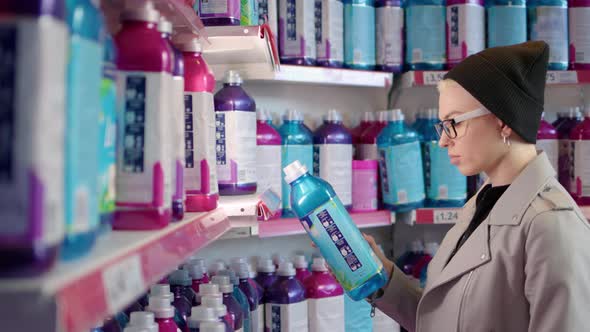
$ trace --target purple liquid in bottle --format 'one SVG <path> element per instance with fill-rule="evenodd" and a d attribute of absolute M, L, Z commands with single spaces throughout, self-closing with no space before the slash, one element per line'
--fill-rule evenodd
<path fill-rule="evenodd" d="M 307 304 L 305 294 L 305 289 L 302 283 L 294 277 L 296 273 L 291 262 L 286 262 L 281 264 L 278 272 L 279 276 L 275 283 L 268 289 L 266 298 L 265 311 L 265 332 L 275 331 L 274 326 L 279 326 L 280 330 L 295 331 L 307 330 L 308 320 Z M 294 308 L 296 307 L 306 307 L 304 308 Z"/>
<path fill-rule="evenodd" d="M 175 295 L 180 294 L 183 296 L 194 306 L 198 305 L 196 298 L 196 294 L 192 288 L 192 280 L 187 270 L 176 270 L 169 276 L 168 280 L 170 284 L 170 289 Z M 190 307 L 189 310 L 190 313 Z"/>
<path fill-rule="evenodd" d="M 250 331 L 255 332 L 259 331 L 264 325 L 263 310 L 263 306 L 260 299 L 260 295 L 255 281 L 250 278 L 248 266 L 245 262 L 238 265 L 239 269 L 238 273 L 239 281 L 239 287 L 246 297 L 248 301 L 250 310 L 250 322 L 251 326 Z"/>
<path fill-rule="evenodd" d="M 256 277 L 256 281 L 260 286 L 263 290 L 262 295 L 262 303 L 266 303 L 266 293 L 268 290 L 277 279 L 276 268 L 272 260 L 273 259 L 263 259 L 258 262 L 258 272 Z"/>
<path fill-rule="evenodd" d="M 0 277 L 37 276 L 50 269 L 56 260 L 59 248 L 64 236 L 64 156 L 65 86 L 68 34 L 64 1 L 56 0 L 0 1 L 0 22 L 4 30 L 1 41 L 4 63 L 0 65 L 0 78 L 3 91 L 9 93 L 9 98 L 3 98 L 0 104 L 3 115 L 0 125 L 9 136 L 0 143 L 0 218 L 3 222 L 0 232 Z M 26 93 L 22 92 L 17 83 L 21 74 L 17 68 L 32 68 L 25 81 L 36 83 L 26 85 Z M 44 56 L 26 57 L 19 54 L 17 46 L 22 43 L 27 45 L 25 52 L 33 52 Z M 44 130 L 43 119 L 51 119 L 52 130 Z M 44 157 L 34 151 L 46 151 L 50 154 Z M 37 135 L 44 139 L 32 139 Z"/>
<path fill-rule="evenodd" d="M 344 291 L 342 287 L 335 278 L 328 270 L 327 266 L 323 258 L 314 258 L 312 266 L 312 273 L 310 277 L 306 279 L 304 285 L 308 302 L 309 309 L 308 309 L 310 325 L 309 327 L 311 331 L 323 331 L 328 328 L 335 331 L 342 331 L 345 329 L 344 308 Z"/>

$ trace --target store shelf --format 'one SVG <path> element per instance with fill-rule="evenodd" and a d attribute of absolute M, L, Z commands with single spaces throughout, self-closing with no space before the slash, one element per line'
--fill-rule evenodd
<path fill-rule="evenodd" d="M 88 256 L 74 262 L 60 263 L 52 271 L 40 278 L 7 280 L 0 281 L 0 307 L 12 309 L 0 311 L 0 318 L 6 331 L 58 331 L 75 332 L 86 331 L 94 324 L 123 309 L 147 290 L 153 284 L 186 260 L 197 251 L 215 240 L 230 229 L 230 223 L 223 209 L 218 209 L 208 213 L 188 214 L 183 221 L 171 225 L 161 230 L 149 231 L 115 231 L 100 237 L 96 246 Z"/>
<path fill-rule="evenodd" d="M 300 234 L 304 234 L 305 231 L 299 220 L 295 218 L 282 218 L 278 219 L 260 222 L 258 226 L 258 236 L 261 238 L 265 238 L 287 236 Z M 388 211 L 383 210 L 383 211 L 360 213 L 351 213 L 351 216 L 356 225 L 360 228 L 367 228 L 391 225 L 395 219 L 395 215 Z"/>
<path fill-rule="evenodd" d="M 408 71 L 401 76 L 400 87 L 403 88 L 408 88 L 426 86 L 436 86 L 437 83 L 443 79 L 443 77 L 446 73 L 446 71 Z M 590 84 L 590 71 L 549 71 L 547 74 L 547 85 L 565 85 L 586 84 Z"/>

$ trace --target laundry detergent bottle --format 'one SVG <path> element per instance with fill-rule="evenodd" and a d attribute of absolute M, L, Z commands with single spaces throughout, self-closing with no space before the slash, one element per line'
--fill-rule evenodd
<path fill-rule="evenodd" d="M 296 277 L 302 284 L 309 277 L 313 274 L 309 271 L 308 266 L 308 262 L 306 259 L 305 255 L 296 255 L 293 259 L 293 264 L 296 270 Z"/>
<path fill-rule="evenodd" d="M 304 284 L 308 301 L 309 332 L 333 331 L 345 331 L 344 302 L 344 292 L 342 287 L 330 272 L 323 258 L 314 258 L 312 266 L 312 273 L 310 277 L 305 280 Z"/>
<path fill-rule="evenodd" d="M 302 283 L 295 278 L 296 272 L 291 262 L 283 262 L 279 268 L 277 281 L 270 288 L 267 293 L 267 302 L 265 305 L 265 319 L 266 331 L 275 332 L 273 331 L 290 332 L 304 332 L 308 331 L 308 306 L 305 294 L 305 289 Z"/>
<path fill-rule="evenodd" d="M 263 306 L 260 302 L 260 297 L 258 291 L 256 282 L 252 279 L 250 277 L 248 266 L 245 262 L 238 265 L 238 270 L 236 273 L 239 279 L 239 288 L 245 296 L 248 302 L 250 311 L 249 315 L 250 319 L 250 327 L 249 331 L 256 332 L 261 332 L 264 328 L 264 316 Z"/>
<path fill-rule="evenodd" d="M 177 325 L 174 320 L 175 309 L 169 301 L 169 299 L 162 297 L 156 297 L 150 296 L 149 300 L 149 304 L 145 311 L 153 312 L 155 317 L 159 328 L 159 332 L 178 332 L 179 327 Z"/>
<path fill-rule="evenodd" d="M 268 122 L 273 120 L 268 112 L 264 110 L 258 110 L 257 115 L 256 133 L 257 137 L 256 158 L 256 179 L 258 192 L 262 193 L 266 190 L 271 189 L 281 197 L 281 187 L 282 183 L 281 168 L 281 148 L 282 140 L 279 132 Z"/>
<path fill-rule="evenodd" d="M 447 62 L 446 45 L 446 0 L 409 0 L 404 3 L 405 11 L 405 30 L 406 34 L 405 45 L 405 65 L 410 70 L 442 70 Z"/>
<path fill-rule="evenodd" d="M 223 303 L 227 308 L 228 313 L 230 314 L 233 322 L 234 331 L 240 332 L 244 332 L 244 312 L 240 304 L 237 300 L 233 294 L 234 290 L 234 286 L 231 282 L 229 276 L 217 275 L 213 277 L 213 283 L 217 284 L 219 288 L 223 295 Z"/>

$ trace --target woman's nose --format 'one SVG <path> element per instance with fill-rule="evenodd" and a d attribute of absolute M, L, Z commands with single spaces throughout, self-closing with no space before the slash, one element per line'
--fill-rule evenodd
<path fill-rule="evenodd" d="M 447 148 L 450 142 L 450 138 L 443 132 L 440 137 L 438 142 L 440 147 L 445 148 Z"/>

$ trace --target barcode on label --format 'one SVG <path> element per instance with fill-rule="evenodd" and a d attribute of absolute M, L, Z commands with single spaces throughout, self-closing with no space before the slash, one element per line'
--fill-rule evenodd
<path fill-rule="evenodd" d="M 457 210 L 435 210 L 434 213 L 434 221 L 432 221 L 436 224 L 448 224 L 455 223 L 457 222 L 459 218 L 459 214 Z"/>
<path fill-rule="evenodd" d="M 103 271 L 102 276 L 106 299 L 107 306 L 111 314 L 122 309 L 137 297 L 145 289 L 145 283 L 143 277 L 140 258 L 137 254 L 124 259 L 110 266 Z"/>

